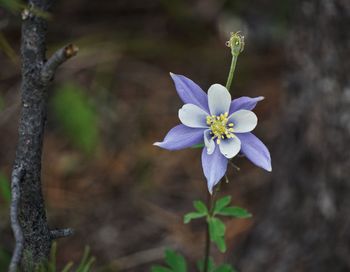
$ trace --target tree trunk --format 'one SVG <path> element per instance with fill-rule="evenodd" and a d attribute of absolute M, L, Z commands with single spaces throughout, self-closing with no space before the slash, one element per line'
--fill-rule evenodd
<path fill-rule="evenodd" d="M 41 262 L 46 259 L 49 254 L 51 242 L 45 211 L 45 207 L 41 187 L 41 163 L 44 129 L 46 118 L 47 86 L 41 79 L 41 69 L 45 62 L 47 23 L 45 19 L 32 13 L 33 8 L 44 11 L 48 11 L 51 5 L 51 1 L 43 0 L 30 0 L 29 6 L 27 18 L 23 17 L 21 50 L 22 64 L 22 84 L 21 88 L 22 100 L 22 109 L 19 130 L 19 139 L 14 168 L 22 167 L 24 173 L 21 181 L 20 192 L 19 218 L 23 233 L 24 240 L 23 249 L 23 268 L 28 268 Z M 22 16 L 26 16 L 25 11 Z"/>
<path fill-rule="evenodd" d="M 261 218 L 241 248 L 237 266 L 240 271 L 249 272 L 267 271 L 272 272 L 324 272 L 350 271 L 350 226 L 348 218 L 350 213 L 350 47 L 350 1 L 344 0 L 327 1 L 323 0 L 304 0 L 295 2 L 297 17 L 294 24 L 296 27 L 290 36 L 286 53 L 294 67 L 288 78 L 289 85 L 287 99 L 283 106 L 284 116 L 281 122 L 281 130 L 273 154 L 273 178 L 267 207 Z"/>
<path fill-rule="evenodd" d="M 48 88 L 56 68 L 64 61 L 76 53 L 76 47 L 68 46 L 56 52 L 50 59 L 46 62 L 46 45 L 47 23 L 45 16 L 52 4 L 53 0 L 29 0 L 28 8 L 23 11 L 22 16 L 23 21 L 22 28 L 21 54 L 22 60 L 22 83 L 21 87 L 22 107 L 19 129 L 19 139 L 13 171 L 12 180 L 12 190 L 11 221 L 16 240 L 16 245 L 9 271 L 15 271 L 21 260 L 23 271 L 32 271 L 48 257 L 50 251 L 52 239 L 62 236 L 55 231 L 50 233 L 46 216 L 41 184 L 41 165 L 44 130 L 46 120 Z"/>

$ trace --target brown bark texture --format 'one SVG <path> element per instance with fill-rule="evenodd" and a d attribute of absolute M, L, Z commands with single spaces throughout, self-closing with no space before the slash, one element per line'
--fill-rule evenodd
<path fill-rule="evenodd" d="M 266 271 L 273 272 L 325 272 L 350 271 L 350 226 L 349 222 L 350 206 L 350 38 L 350 1 L 342 0 L 327 1 L 323 0 L 296 1 L 296 17 L 294 23 L 295 27 L 289 37 L 286 54 L 292 70 L 287 77 L 288 84 L 286 101 L 283 101 L 284 114 L 281 120 L 281 130 L 276 140 L 273 155 L 273 174 L 270 193 L 265 210 L 257 221 L 256 225 L 240 249 L 240 255 L 237 260 L 239 271 L 250 272 Z"/>

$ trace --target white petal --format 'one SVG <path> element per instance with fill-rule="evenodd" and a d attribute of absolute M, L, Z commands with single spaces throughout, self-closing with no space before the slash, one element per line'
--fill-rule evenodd
<path fill-rule="evenodd" d="M 226 158 L 230 159 L 237 155 L 241 148 L 241 142 L 237 137 L 233 137 L 233 138 L 221 140 L 220 144 L 219 145 L 220 151 Z"/>
<path fill-rule="evenodd" d="M 227 89 L 223 86 L 219 84 L 214 84 L 209 88 L 208 93 L 208 101 L 210 113 L 213 115 L 218 115 L 226 113 L 224 112 L 229 112 L 229 110 L 231 102 L 231 96 Z"/>
<path fill-rule="evenodd" d="M 215 148 L 215 143 L 210 134 L 210 130 L 206 130 L 204 133 L 204 140 L 205 146 L 207 149 L 207 154 L 211 155 L 214 152 Z"/>
<path fill-rule="evenodd" d="M 229 122 L 231 122 L 235 125 L 233 127 L 234 133 L 246 133 L 251 131 L 256 127 L 257 123 L 258 120 L 256 115 L 252 111 L 246 110 L 240 110 L 233 113 L 233 114 L 229 116 Z"/>
<path fill-rule="evenodd" d="M 180 121 L 185 125 L 189 127 L 196 128 L 207 128 L 208 126 L 206 123 L 206 118 L 209 114 L 197 106 L 193 104 L 186 104 L 179 110 L 178 114 Z"/>

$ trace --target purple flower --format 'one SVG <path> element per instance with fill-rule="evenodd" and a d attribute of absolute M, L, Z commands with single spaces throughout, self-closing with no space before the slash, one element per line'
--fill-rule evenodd
<path fill-rule="evenodd" d="M 175 84 L 178 94 L 184 103 L 178 114 L 181 124 L 170 130 L 162 142 L 156 142 L 154 145 L 170 150 L 177 150 L 186 148 L 198 144 L 205 144 L 202 153 L 202 165 L 204 174 L 206 178 L 209 192 L 212 193 L 214 187 L 221 179 L 224 176 L 227 169 L 228 160 L 232 158 L 241 152 L 252 162 L 256 165 L 268 171 L 272 171 L 270 154 L 265 145 L 255 136 L 251 132 L 257 125 L 257 116 L 251 111 L 263 97 L 249 98 L 251 97 L 241 97 L 231 101 L 231 95 L 225 87 L 219 84 L 215 84 L 210 87 L 207 95 L 196 83 L 182 75 L 177 75 L 170 73 Z"/>

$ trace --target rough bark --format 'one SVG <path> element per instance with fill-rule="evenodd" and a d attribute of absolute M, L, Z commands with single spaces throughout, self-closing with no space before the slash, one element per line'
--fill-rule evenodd
<path fill-rule="evenodd" d="M 19 169 L 21 170 L 21 178 L 12 179 L 12 191 L 11 220 L 16 240 L 15 254 L 12 259 L 10 271 L 15 271 L 20 259 L 24 271 L 31 271 L 48 257 L 50 251 L 52 239 L 59 236 L 57 230 L 53 236 L 48 226 L 46 215 L 41 183 L 41 164 L 45 122 L 46 122 L 48 89 L 56 68 L 64 61 L 76 53 L 76 47 L 68 46 L 56 52 L 50 60 L 46 61 L 46 44 L 47 22 L 42 13 L 50 11 L 53 0 L 28 0 L 28 9 L 25 9 L 22 15 L 23 22 L 22 27 L 21 53 L 22 63 L 22 78 L 21 93 L 22 105 L 19 129 L 19 137 L 12 177 L 17 177 Z M 19 186 L 19 195 L 17 191 Z"/>
<path fill-rule="evenodd" d="M 349 74 L 350 68 L 350 2 L 342 0 L 327 1 L 323 0 L 296 1 L 297 18 L 294 23 L 296 29 L 291 33 L 286 54 L 294 67 L 287 79 L 289 83 L 287 99 L 283 107 L 285 111 L 281 124 L 281 129 L 273 155 L 273 178 L 267 207 L 254 229 L 240 250 L 241 254 L 238 259 L 239 271 L 250 272 L 266 271 L 273 272 L 306 272 L 350 271 L 350 226 L 348 217 L 350 213 L 350 82 Z"/>

